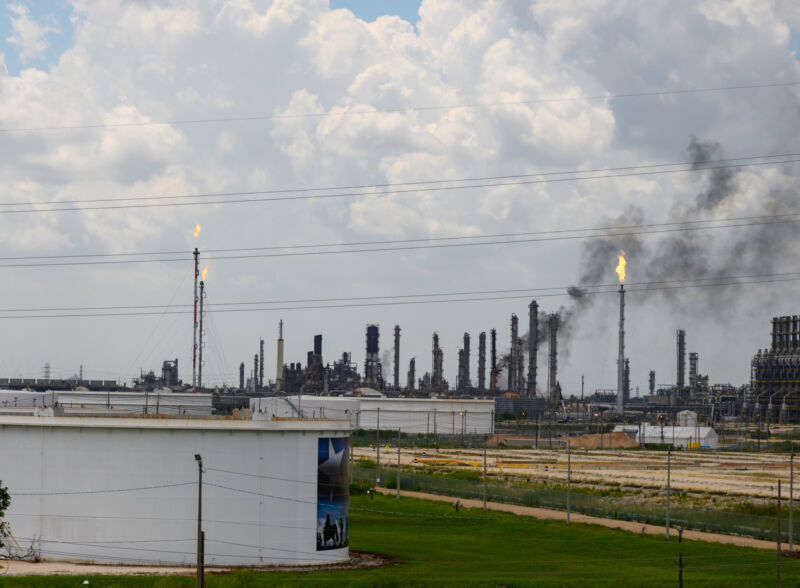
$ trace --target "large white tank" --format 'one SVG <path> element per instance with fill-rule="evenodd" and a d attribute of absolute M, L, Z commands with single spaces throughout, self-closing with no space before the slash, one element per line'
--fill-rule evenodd
<path fill-rule="evenodd" d="M 310 564 L 348 559 L 349 526 L 348 477 L 349 425 L 347 421 L 297 420 L 293 421 L 74 417 L 0 416 L 0 478 L 12 497 L 5 518 L 18 542 L 25 548 L 31 546 L 45 559 L 74 559 L 98 562 L 192 564 L 196 561 L 198 470 L 195 454 L 201 455 L 203 466 L 203 520 L 206 565 L 255 565 L 281 563 Z"/>

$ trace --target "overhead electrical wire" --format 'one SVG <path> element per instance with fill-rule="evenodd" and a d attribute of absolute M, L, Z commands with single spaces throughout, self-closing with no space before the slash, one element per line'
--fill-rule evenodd
<path fill-rule="evenodd" d="M 596 173 L 594 172 L 576 172 L 573 177 L 530 179 L 523 179 L 512 181 L 497 181 L 449 186 L 436 185 L 424 187 L 366 192 L 347 192 L 257 197 L 241 197 L 229 199 L 194 202 L 151 202 L 124 205 L 112 204 L 97 206 L 79 206 L 65 207 L 58 205 L 59 201 L 44 203 L 32 202 L 20 204 L 35 206 L 39 205 L 50 206 L 49 208 L 31 208 L 0 210 L 0 215 L 7 214 L 136 209 L 234 204 L 333 199 L 363 198 L 373 196 L 382 196 L 405 195 L 421 192 L 443 192 L 447 191 L 543 184 L 629 177 L 660 175 L 678 173 L 687 173 L 710 170 L 732 169 L 770 165 L 777 165 L 800 162 L 800 158 L 795 157 L 787 159 L 718 165 L 693 165 L 680 169 L 651 169 L 621 173 L 606 173 L 578 176 L 577 173 Z M 218 198 L 226 196 L 247 196 L 271 193 L 266 190 L 245 192 L 223 192 L 200 195 L 185 195 L 178 198 L 195 198 L 199 197 Z M 21 203 L 6 204 L 6 206 L 15 206 Z M 62 201 L 67 204 L 72 202 Z"/>
<path fill-rule="evenodd" d="M 262 307 L 252 308 L 225 308 L 205 311 L 209 313 L 239 313 L 326 309 L 336 309 L 384 306 L 399 306 L 412 305 L 524 299 L 531 296 L 532 290 L 526 294 L 503 296 L 484 296 L 464 298 L 442 298 L 431 300 L 395 300 L 357 303 Z M 733 277 L 709 278 L 699 279 L 697 283 L 685 283 L 692 280 L 681 280 L 676 285 L 646 285 L 642 287 L 635 287 L 632 283 L 627 290 L 629 293 L 653 291 L 664 291 L 680 289 L 734 286 L 800 281 L 800 272 L 796 273 L 765 275 L 760 279 L 745 279 Z M 165 312 L 163 308 L 159 311 L 143 311 L 57 314 L 20 314 L 0 316 L 0 320 L 51 318 L 73 318 L 147 316 L 169 314 L 192 314 L 192 310 L 170 310 Z M 569 290 L 575 286 L 569 286 L 563 292 L 537 293 L 536 298 L 569 296 L 574 297 L 603 294 L 615 294 L 619 291 L 615 288 L 602 289 L 580 288 L 578 292 Z M 32 308 L 30 312 L 44 312 Z"/>
<path fill-rule="evenodd" d="M 369 189 L 461 183 L 495 181 L 542 177 L 637 170 L 655 168 L 690 166 L 697 171 L 708 169 L 710 165 L 765 159 L 774 159 L 800 157 L 800 151 L 780 154 L 765 154 L 710 160 L 701 162 L 691 161 L 669 162 L 576 170 L 551 171 L 545 172 L 442 179 L 420 180 L 415 181 L 329 186 L 297 188 L 289 188 L 260 190 L 150 196 L 130 196 L 98 198 L 16 202 L 12 201 L 0 202 L 0 206 L 52 205 L 117 202 L 153 201 L 176 199 L 203 198 L 276 194 L 284 194 Z"/>
<path fill-rule="evenodd" d="M 362 242 L 368 244 L 387 244 L 394 245 L 418 243 L 414 245 L 316 251 L 291 251 L 297 249 L 343 247 L 357 246 L 361 243 L 276 246 L 203 250 L 203 253 L 228 253 L 285 250 L 277 253 L 248 253 L 240 255 L 220 255 L 204 256 L 203 260 L 226 260 L 381 252 L 401 251 L 497 245 L 619 237 L 732 228 L 789 223 L 800 221 L 800 213 L 785 213 L 776 215 L 739 217 L 719 219 L 677 221 L 662 223 L 653 223 L 593 229 L 589 228 L 453 237 L 437 237 L 401 240 Z M 131 263 L 185 263 L 192 258 L 189 250 L 183 252 L 173 251 L 133 253 L 79 254 L 35 256 L 0 257 L 0 261 L 41 261 L 41 263 L 0 263 L 0 268 L 22 268 L 93 265 L 115 265 Z M 476 240 L 515 236 L 531 238 L 480 241 Z M 182 254 L 186 257 L 154 257 L 136 258 L 136 256 L 154 256 Z M 651 230 L 627 231 L 628 228 L 638 228 Z M 565 233 L 586 233 L 595 232 L 591 234 L 563 235 Z M 442 241 L 469 241 L 458 243 Z M 77 259 L 94 261 L 67 261 Z M 541 235 L 556 235 L 547 237 L 537 237 Z"/>
<path fill-rule="evenodd" d="M 798 86 L 800 82 L 773 82 L 761 84 L 748 84 L 699 88 L 616 93 L 617 94 L 584 95 L 554 98 L 542 98 L 526 100 L 466 103 L 459 104 L 362 110 L 357 110 L 316 113 L 286 113 L 282 114 L 186 119 L 178 119 L 163 121 L 151 121 L 42 126 L 0 128 L 0 133 L 5 134 L 31 132 L 103 129 L 163 126 L 174 126 L 295 119 L 340 117 L 417 112 L 486 108 L 508 106 L 587 101 L 606 101 L 618 99 L 683 95 L 784 87 L 788 88 Z"/>

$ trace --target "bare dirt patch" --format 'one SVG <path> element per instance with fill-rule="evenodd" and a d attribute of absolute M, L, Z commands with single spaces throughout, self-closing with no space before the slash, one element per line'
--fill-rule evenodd
<path fill-rule="evenodd" d="M 65 561 L 64 562 L 48 561 L 39 562 L 11 560 L 0 560 L 0 578 L 4 575 L 13 576 L 86 575 L 125 576 L 164 576 L 173 575 L 192 576 L 196 573 L 194 567 L 180 566 L 118 565 L 94 564 Z M 206 574 L 224 574 L 231 573 L 239 569 L 245 569 L 262 572 L 351 570 L 377 567 L 394 563 L 390 557 L 379 554 L 352 551 L 347 561 L 313 565 L 281 565 L 234 567 L 206 567 Z"/>

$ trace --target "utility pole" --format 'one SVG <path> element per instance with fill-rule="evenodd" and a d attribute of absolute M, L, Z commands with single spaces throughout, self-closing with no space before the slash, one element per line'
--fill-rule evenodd
<path fill-rule="evenodd" d="M 400 497 L 400 481 L 401 451 L 400 447 L 401 437 L 401 431 L 398 427 L 397 440 L 397 468 L 396 491 L 396 498 L 399 499 Z"/>
<path fill-rule="evenodd" d="M 203 350 L 203 303 L 205 294 L 204 293 L 204 281 L 200 280 L 200 298 L 199 303 L 200 307 L 199 318 L 199 350 L 198 365 L 197 388 L 202 389 Z M 254 379 L 257 379 L 257 374 L 254 374 Z"/>
<path fill-rule="evenodd" d="M 777 558 L 776 581 L 777 588 L 780 588 L 781 584 L 781 480 L 778 480 L 777 509 Z"/>
<path fill-rule="evenodd" d="M 197 539 L 197 588 L 204 588 L 204 533 L 202 529 L 202 477 L 203 471 L 202 462 L 202 458 L 200 454 L 195 454 L 195 459 L 198 465 L 198 516 Z"/>
<path fill-rule="evenodd" d="M 483 456 L 483 507 L 485 513 L 487 509 L 487 441 L 485 435 L 484 439 Z"/>
<path fill-rule="evenodd" d="M 567 445 L 568 443 L 568 467 L 567 490 L 567 514 L 566 523 L 569 524 L 570 522 L 570 505 L 571 483 L 571 442 L 568 438 Z"/>
<path fill-rule="evenodd" d="M 195 388 L 197 384 L 196 380 L 197 356 L 197 338 L 198 322 L 197 318 L 198 304 L 198 289 L 199 267 L 199 251 L 196 247 L 193 253 L 194 259 L 194 311 L 193 334 L 193 351 L 192 374 L 192 387 Z"/>
<path fill-rule="evenodd" d="M 794 450 L 792 450 L 790 458 L 790 484 L 789 507 L 789 550 L 793 552 L 793 480 L 794 478 L 793 474 L 793 470 Z"/>
<path fill-rule="evenodd" d="M 671 446 L 668 450 L 668 461 L 667 484 L 666 513 L 666 522 L 665 526 L 666 538 L 668 541 L 670 532 L 670 489 L 671 467 Z"/>
<path fill-rule="evenodd" d="M 380 486 L 380 448 L 380 409 L 378 406 L 377 411 L 377 417 L 376 440 L 376 449 L 377 465 L 376 486 Z"/>

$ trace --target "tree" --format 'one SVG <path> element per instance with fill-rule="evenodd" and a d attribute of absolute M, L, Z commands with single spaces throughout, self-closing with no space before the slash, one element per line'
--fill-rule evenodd
<path fill-rule="evenodd" d="M 0 480 L 0 523 L 2 523 L 5 512 L 9 505 L 11 500 L 7 488 L 2 485 L 2 480 Z M 3 540 L 6 536 L 6 526 L 0 526 L 0 548 L 4 547 Z"/>

